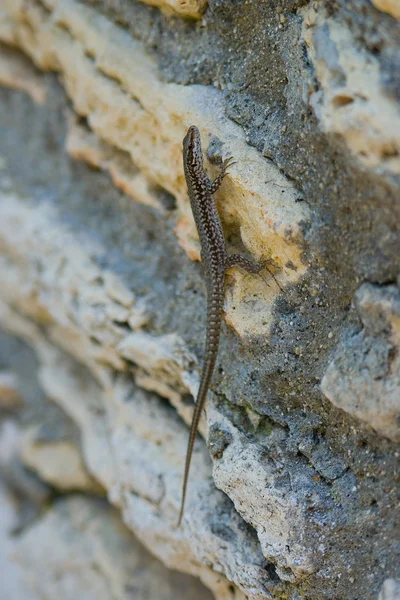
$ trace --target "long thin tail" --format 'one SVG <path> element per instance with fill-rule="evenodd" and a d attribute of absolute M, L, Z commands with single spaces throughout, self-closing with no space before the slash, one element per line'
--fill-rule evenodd
<path fill-rule="evenodd" d="M 203 366 L 200 385 L 191 424 L 187 449 L 184 474 L 180 512 L 177 527 L 179 527 L 183 516 L 190 467 L 194 444 L 200 419 L 213 373 L 218 349 L 220 330 L 220 311 L 218 306 L 212 306 L 208 316 L 206 347 L 206 354 Z"/>

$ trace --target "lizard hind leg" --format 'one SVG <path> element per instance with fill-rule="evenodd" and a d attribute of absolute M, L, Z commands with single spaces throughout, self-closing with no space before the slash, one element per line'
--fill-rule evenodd
<path fill-rule="evenodd" d="M 233 254 L 226 257 L 224 268 L 225 270 L 233 266 L 238 266 L 251 273 L 257 274 L 261 275 L 260 276 L 269 288 L 268 283 L 260 273 L 264 269 L 266 269 L 273 279 L 279 289 L 283 292 L 283 290 L 276 278 L 274 274 L 265 263 L 256 263 L 238 254 Z"/>
<path fill-rule="evenodd" d="M 256 263 L 246 258 L 239 254 L 231 254 L 226 257 L 224 267 L 225 270 L 233 266 L 238 266 L 249 272 L 258 274 L 265 266 L 260 263 Z"/>

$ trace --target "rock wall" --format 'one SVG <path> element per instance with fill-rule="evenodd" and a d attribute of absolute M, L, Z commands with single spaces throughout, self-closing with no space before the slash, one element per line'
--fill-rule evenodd
<path fill-rule="evenodd" d="M 280 599 L 394 600 L 399 597 L 399 520 L 398 476 L 400 429 L 400 144 L 399 15 L 396 2 L 262 2 L 130 0 L 0 0 L 0 417 L 0 475 L 13 496 L 18 517 L 14 524 L 13 552 L 36 597 L 138 598 L 207 597 L 210 592 L 219 600 Z M 183 524 L 176 529 L 187 438 L 203 355 L 206 298 L 198 242 L 183 177 L 181 143 L 188 125 L 200 127 L 210 176 L 228 155 L 236 160 L 216 197 L 229 248 L 265 262 L 278 284 L 266 269 L 262 277 L 231 269 L 227 276 L 222 339 L 214 378 L 194 457 Z M 141 543 L 156 557 L 144 554 Z"/>

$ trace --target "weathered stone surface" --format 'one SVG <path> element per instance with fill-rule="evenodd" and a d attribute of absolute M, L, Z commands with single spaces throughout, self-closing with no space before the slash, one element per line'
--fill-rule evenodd
<path fill-rule="evenodd" d="M 387 579 L 384 583 L 381 592 L 379 593 L 378 600 L 400 600 L 400 581 L 393 579 Z"/>
<path fill-rule="evenodd" d="M 23 533 L 14 545 L 15 558 L 21 566 L 28 582 L 28 586 L 38 598 L 60 598 L 72 600 L 78 597 L 84 600 L 109 600 L 113 598 L 120 600 L 155 598 L 162 600 L 171 600 L 181 595 L 193 598 L 209 598 L 210 594 L 190 578 L 168 571 L 136 541 L 120 520 L 116 512 L 101 501 L 77 496 L 56 502 L 40 521 Z"/>
<path fill-rule="evenodd" d="M 381 82 L 381 73 L 379 60 L 372 57 L 371 53 L 357 46 L 355 38 L 350 29 L 341 20 L 329 19 L 322 6 L 313 5 L 304 12 L 304 37 L 315 71 L 318 82 L 318 89 L 310 96 L 310 101 L 324 130 L 341 136 L 350 150 L 365 167 L 375 168 L 381 172 L 400 175 L 400 117 L 397 100 L 385 94 Z"/>
<path fill-rule="evenodd" d="M 167 17 L 153 8 L 132 1 L 0 0 L 0 38 L 6 46 L 2 83 L 30 94 L 40 85 L 46 104 L 38 107 L 20 92 L 0 91 L 0 196 L 0 323 L 10 336 L 0 335 L 0 370 L 16 374 L 22 409 L 11 412 L 18 432 L 35 431 L 35 440 L 25 436 L 25 461 L 65 495 L 72 484 L 107 495 L 131 530 L 168 566 L 200 577 L 218 598 L 331 598 L 376 600 L 385 579 L 398 577 L 398 506 L 396 397 L 398 391 L 396 281 L 400 273 L 398 179 L 398 23 L 363 0 L 326 6 L 285 2 L 282 6 L 251 0 L 240 5 L 213 0 L 200 22 Z M 266 271 L 261 279 L 233 269 L 228 278 L 220 352 L 201 434 L 206 438 L 212 462 L 201 439 L 196 448 L 183 527 L 175 530 L 187 433 L 202 360 L 205 302 L 201 268 L 187 260 L 199 260 L 199 250 L 182 174 L 181 141 L 186 127 L 195 122 L 201 129 L 209 176 L 216 174 L 215 164 L 231 153 L 237 162 L 217 196 L 230 251 L 247 250 L 268 263 L 284 289 L 283 295 Z M 48 458 L 49 448 L 61 449 L 61 460 L 72 468 L 64 482 Z M 9 470 L 6 479 L 29 495 L 29 485 Z M 37 69 L 54 71 L 60 78 L 61 88 L 53 75 L 39 75 Z M 49 488 L 36 477 L 45 499 L 49 503 Z M 327 389 L 328 374 L 342 372 Z M 91 578 L 87 589 L 97 591 L 98 580 Z M 37 361 L 29 359 L 27 345 L 35 351 Z M 23 62 L 26 78 L 13 66 Z M 37 527 L 47 522 L 38 512 Z"/>
<path fill-rule="evenodd" d="M 41 600 L 39 596 L 35 594 L 23 580 L 23 569 L 12 559 L 12 555 L 14 548 L 14 541 L 10 536 L 10 527 L 15 519 L 14 511 L 12 502 L 3 483 L 0 486 L 0 574 L 2 585 L 2 593 L 7 600 Z"/>
<path fill-rule="evenodd" d="M 98 137 L 92 130 L 78 122 L 78 120 L 72 115 L 69 120 L 68 133 L 66 144 L 67 151 L 73 158 L 85 161 L 92 166 L 100 168 L 109 172 L 114 184 L 137 201 L 162 211 L 163 206 L 152 188 L 150 181 L 137 169 L 135 169 L 128 153 L 123 151 L 119 151 L 116 147 Z"/>
<path fill-rule="evenodd" d="M 207 0 L 140 0 L 146 3 L 159 8 L 165 12 L 168 15 L 176 13 L 185 17 L 196 18 L 200 18 L 207 5 Z"/>
<path fill-rule="evenodd" d="M 363 325 L 362 332 L 349 331 L 337 348 L 333 360 L 329 365 L 322 381 L 321 389 L 331 402 L 342 409 L 370 424 L 375 430 L 394 441 L 400 441 L 400 290 L 395 286 L 380 287 L 364 283 L 357 291 L 354 301 Z"/>
<path fill-rule="evenodd" d="M 307 206 L 296 202 L 300 192 L 272 164 L 268 165 L 257 153 L 248 148 L 242 131 L 230 121 L 219 118 L 222 98 L 215 90 L 179 87 L 160 81 L 154 62 L 143 52 L 143 47 L 124 32 L 91 9 L 71 0 L 45 1 L 47 11 L 39 4 L 4 1 L 6 27 L 0 29 L 0 40 L 21 46 L 41 68 L 55 70 L 61 73 L 78 114 L 86 118 L 91 128 L 104 140 L 129 154 L 134 163 L 144 175 L 176 196 L 181 212 L 177 225 L 180 242 L 188 252 L 193 252 L 194 229 L 187 198 L 181 163 L 181 141 L 186 128 L 195 121 L 204 133 L 218 138 L 223 146 L 224 157 L 231 154 L 237 158 L 237 166 L 233 167 L 229 187 L 225 185 L 230 203 L 224 205 L 227 223 L 241 221 L 241 235 L 244 243 L 256 256 L 271 259 L 281 268 L 289 261 L 297 268 L 282 271 L 282 283 L 296 280 L 304 270 L 298 246 L 302 236 L 300 223 L 308 218 Z M 174 117 L 177 113 L 183 116 L 178 123 Z M 27 34 L 27 23 L 35 35 Z M 265 236 L 268 235 L 269 247 L 265 248 Z M 271 300 L 277 292 L 271 287 Z M 191 225 L 189 233 L 186 225 L 188 218 Z M 162 138 L 158 135 L 161 127 Z"/>
<path fill-rule="evenodd" d="M 3 44 L 0 44 L 0 84 L 17 89 L 25 90 L 36 103 L 43 104 L 45 101 L 45 86 L 40 72 L 36 70 L 30 61 L 20 53 Z"/>
<path fill-rule="evenodd" d="M 20 456 L 26 466 L 38 473 L 41 478 L 54 487 L 62 491 L 83 491 L 89 493 L 100 493 L 102 488 L 89 476 L 83 463 L 81 453 L 74 443 L 69 440 L 43 440 L 38 427 L 25 430 L 20 446 Z"/>
<path fill-rule="evenodd" d="M 398 19 L 400 19 L 400 8 L 399 4 L 397 0 L 372 0 L 373 4 L 379 9 L 389 14 Z"/>
<path fill-rule="evenodd" d="M 8 501 L 12 496 L 15 506 L 15 515 L 8 514 L 8 527 L 10 531 L 16 531 L 32 522 L 37 516 L 44 504 L 48 502 L 51 496 L 51 489 L 31 471 L 27 469 L 20 459 L 20 442 L 22 434 L 21 430 L 15 419 L 6 419 L 0 423 L 0 464 L 1 488 L 6 485 L 9 496 Z"/>
<path fill-rule="evenodd" d="M 5 409 L 14 407 L 18 405 L 20 401 L 20 396 L 18 388 L 18 381 L 14 373 L 3 371 L 0 374 L 0 408 Z"/>
<path fill-rule="evenodd" d="M 209 547 L 214 560 L 218 560 L 221 570 L 252 597 L 262 597 L 264 559 L 253 536 L 240 533 L 239 521 L 236 534 L 231 543 L 221 543 L 220 535 L 213 532 L 213 524 L 201 518 L 217 500 L 226 511 L 226 504 L 216 490 L 214 503 L 210 486 L 210 466 L 203 451 L 202 466 L 195 465 L 198 483 L 196 509 L 192 509 L 194 521 L 190 520 L 177 536 L 176 523 L 180 492 L 181 461 L 185 451 L 186 433 L 165 410 L 141 396 L 124 375 L 117 379 L 109 371 L 110 364 L 122 371 L 127 369 L 123 358 L 134 358 L 139 366 L 145 365 L 158 381 L 174 386 L 175 390 L 185 390 L 179 382 L 185 364 L 168 344 L 160 342 L 155 356 L 154 339 L 149 345 L 144 334 L 127 333 L 107 317 L 107 306 L 115 301 L 109 295 L 126 300 L 123 285 L 115 275 L 112 279 L 113 291 L 110 295 L 110 278 L 95 266 L 90 257 L 90 248 L 77 247 L 77 240 L 62 228 L 56 234 L 47 209 L 41 211 L 22 205 L 15 196 L 9 204 L 3 196 L 4 231 L 0 241 L 5 251 L 7 244 L 7 232 L 12 222 L 18 222 L 18 235 L 25 239 L 13 261 L 3 265 L 5 298 L 27 316 L 44 319 L 50 339 L 87 366 L 97 380 L 77 370 L 72 363 L 49 343 L 32 322 L 12 311 L 3 303 L 0 309 L 0 320 L 2 327 L 25 338 L 37 351 L 41 365 L 39 375 L 41 383 L 47 395 L 57 401 L 81 430 L 84 455 L 90 471 L 108 492 L 113 502 L 124 510 L 124 517 L 140 538 L 168 565 L 199 576 L 221 597 L 230 597 L 229 588 L 204 562 L 204 548 Z M 51 275 L 57 271 L 59 287 L 49 286 Z M 44 468 L 38 468 L 48 481 L 56 482 Z M 98 292 L 90 310 L 91 286 Z M 80 301 L 76 291 L 84 292 L 85 300 Z M 139 343 L 134 346 L 131 338 L 138 335 Z M 41 261 L 40 256 L 47 256 L 46 264 Z M 198 499 L 203 497 L 205 501 L 199 507 Z M 90 342 L 95 334 L 98 343 Z M 62 263 L 62 274 L 56 267 Z M 235 527 L 233 517 L 229 527 Z M 20 276 L 25 282 L 16 283 Z"/>

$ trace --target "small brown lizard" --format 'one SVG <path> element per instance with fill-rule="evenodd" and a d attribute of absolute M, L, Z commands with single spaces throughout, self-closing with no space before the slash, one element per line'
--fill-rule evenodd
<path fill-rule="evenodd" d="M 201 259 L 204 266 L 207 288 L 207 316 L 205 354 L 201 378 L 191 425 L 187 449 L 183 483 L 182 497 L 178 525 L 180 525 L 183 515 L 189 471 L 194 443 L 202 410 L 206 399 L 216 360 L 219 342 L 222 309 L 224 293 L 224 281 L 225 271 L 235 265 L 240 267 L 252 273 L 258 273 L 263 269 L 267 269 L 275 280 L 274 276 L 265 264 L 257 264 L 238 254 L 228 255 L 220 220 L 215 204 L 213 196 L 220 186 L 227 172 L 228 167 L 234 164 L 231 157 L 223 162 L 221 173 L 212 182 L 204 169 L 200 134 L 197 126 L 190 126 L 183 141 L 183 164 L 190 202 L 200 241 L 201 251 Z"/>

